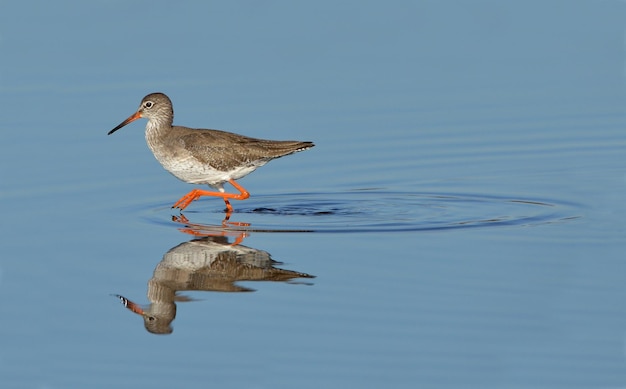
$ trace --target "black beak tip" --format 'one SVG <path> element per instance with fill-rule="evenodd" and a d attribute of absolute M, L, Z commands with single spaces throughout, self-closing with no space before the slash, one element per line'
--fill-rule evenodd
<path fill-rule="evenodd" d="M 124 126 L 118 126 L 108 132 L 107 135 L 111 135 L 112 134 L 118 130 L 122 127 Z"/>

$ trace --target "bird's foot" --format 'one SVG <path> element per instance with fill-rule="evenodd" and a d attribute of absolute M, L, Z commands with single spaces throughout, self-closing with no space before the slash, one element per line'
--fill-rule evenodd
<path fill-rule="evenodd" d="M 196 189 L 194 189 L 179 199 L 172 207 L 173 208 L 179 208 L 181 211 L 185 209 L 189 204 L 197 199 L 202 196 L 202 190 Z"/>

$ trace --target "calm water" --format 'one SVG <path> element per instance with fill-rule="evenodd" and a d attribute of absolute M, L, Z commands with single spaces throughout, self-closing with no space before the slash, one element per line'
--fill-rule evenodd
<path fill-rule="evenodd" d="M 0 258 L 0 384 L 1 388 L 184 388 L 349 387 L 372 388 L 626 388 L 626 195 L 625 36 L 624 2 L 398 2 L 383 6 L 378 2 L 233 2 L 226 4 L 147 2 L 75 2 L 3 4 L 0 8 L 0 146 L 3 254 Z M 146 93 L 166 91 L 174 102 L 177 124 L 224 129 L 262 138 L 313 140 L 316 148 L 272 162 L 241 181 L 253 197 L 235 205 L 230 224 L 224 225 L 221 199 L 201 199 L 180 214 L 169 206 L 193 187 L 170 176 L 154 160 L 143 139 L 144 120 L 107 137 L 105 133 L 133 112 Z M 123 308 L 115 294 L 139 304 L 146 313 L 143 318 Z"/>

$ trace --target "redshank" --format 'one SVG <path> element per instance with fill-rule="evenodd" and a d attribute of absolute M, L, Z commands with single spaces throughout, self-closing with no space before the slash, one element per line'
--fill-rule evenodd
<path fill-rule="evenodd" d="M 202 196 L 215 196 L 223 198 L 229 214 L 233 209 L 228 199 L 246 200 L 250 193 L 235 181 L 245 176 L 273 159 L 308 149 L 314 146 L 313 142 L 263 140 L 223 131 L 210 129 L 195 129 L 179 126 L 173 126 L 173 107 L 170 99 L 164 93 L 152 93 L 143 98 L 137 111 L 109 132 L 108 136 L 128 124 L 140 118 L 148 119 L 145 132 L 146 141 L 154 155 L 164 168 L 180 180 L 193 184 L 207 184 L 218 192 L 199 189 L 194 189 L 177 201 L 172 207 L 183 210 L 192 202 Z M 240 192 L 239 194 L 225 192 L 223 185 L 228 182 Z"/>

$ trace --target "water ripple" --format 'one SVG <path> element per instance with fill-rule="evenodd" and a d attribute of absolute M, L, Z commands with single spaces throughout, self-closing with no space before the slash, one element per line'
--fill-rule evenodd
<path fill-rule="evenodd" d="M 319 232 L 332 233 L 421 231 L 502 226 L 528 226 L 564 222 L 580 217 L 577 204 L 557 200 L 456 193 L 439 193 L 386 191 L 377 189 L 324 193 L 297 193 L 277 195 L 260 195 L 243 202 L 233 202 L 235 210 L 230 220 L 238 223 L 228 223 L 231 229 L 261 232 Z M 223 215 L 220 199 L 207 198 L 194 202 L 184 213 L 185 217 L 196 225 L 214 228 L 223 226 L 215 224 Z M 159 224 L 163 223 L 162 212 L 169 212 L 170 216 L 179 214 L 164 203 L 147 208 L 149 221 Z"/>

